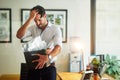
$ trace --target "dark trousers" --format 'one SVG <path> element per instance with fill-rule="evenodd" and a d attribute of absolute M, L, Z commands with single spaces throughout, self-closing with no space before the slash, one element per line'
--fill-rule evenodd
<path fill-rule="evenodd" d="M 56 70 L 55 66 L 48 66 L 50 67 L 46 67 L 41 69 L 30 69 L 28 72 L 28 76 L 27 80 L 56 80 Z"/>

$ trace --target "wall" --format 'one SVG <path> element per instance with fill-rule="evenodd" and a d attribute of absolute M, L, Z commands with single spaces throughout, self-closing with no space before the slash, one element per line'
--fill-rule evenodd
<path fill-rule="evenodd" d="M 20 40 L 16 38 L 16 32 L 20 26 L 21 22 L 20 21 L 21 16 L 20 15 L 20 9 L 23 8 L 31 8 L 34 6 L 39 4 L 43 6 L 47 9 L 67 9 L 68 11 L 68 41 L 67 43 L 63 43 L 63 47 L 61 52 L 59 56 L 58 54 L 58 58 L 56 62 L 56 66 L 58 71 L 69 71 L 69 56 L 68 58 L 69 52 L 69 46 L 68 44 L 70 35 L 71 36 L 80 36 L 81 38 L 81 40 L 84 45 L 85 65 L 86 63 L 87 65 L 87 59 L 90 53 L 90 1 L 88 0 L 8 0 L 0 0 L 0 8 L 11 8 L 12 10 L 12 43 L 0 43 L 0 74 L 7 73 L 5 74 L 14 73 L 19 73 L 20 71 L 20 64 L 21 62 L 25 62 L 21 46 Z"/>

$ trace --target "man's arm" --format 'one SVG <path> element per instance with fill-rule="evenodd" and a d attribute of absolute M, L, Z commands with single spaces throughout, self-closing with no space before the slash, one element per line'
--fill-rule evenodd
<path fill-rule="evenodd" d="M 61 46 L 57 45 L 56 45 L 53 50 L 49 53 L 47 53 L 53 57 L 60 53 L 61 49 Z"/>
<path fill-rule="evenodd" d="M 28 28 L 29 25 L 31 21 L 31 19 L 28 19 L 19 29 L 17 32 L 16 37 L 20 39 L 23 37 L 25 33 Z"/>
<path fill-rule="evenodd" d="M 23 37 L 31 22 L 35 17 L 38 12 L 36 10 L 32 10 L 30 13 L 30 15 L 27 21 L 21 26 L 17 32 L 16 37 L 20 39 Z"/>

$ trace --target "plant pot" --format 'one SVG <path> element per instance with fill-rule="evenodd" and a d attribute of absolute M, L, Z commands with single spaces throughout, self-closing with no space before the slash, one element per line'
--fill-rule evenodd
<path fill-rule="evenodd" d="M 94 73 L 98 73 L 99 75 L 99 68 L 97 67 L 93 67 L 93 69 Z"/>

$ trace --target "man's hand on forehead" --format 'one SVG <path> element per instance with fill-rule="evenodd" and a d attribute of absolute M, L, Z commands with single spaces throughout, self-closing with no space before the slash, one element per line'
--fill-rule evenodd
<path fill-rule="evenodd" d="M 31 11 L 34 11 L 32 12 L 38 13 L 38 10 L 35 9 Z"/>

